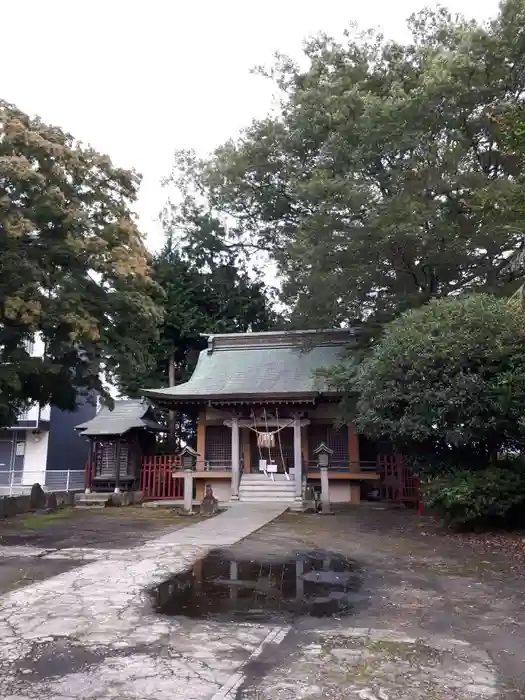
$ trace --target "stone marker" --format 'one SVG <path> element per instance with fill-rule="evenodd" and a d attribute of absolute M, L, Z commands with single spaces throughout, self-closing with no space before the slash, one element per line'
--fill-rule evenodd
<path fill-rule="evenodd" d="M 37 510 L 45 508 L 46 504 L 46 495 L 39 483 L 35 483 L 31 488 L 29 506 L 30 510 Z"/>
<path fill-rule="evenodd" d="M 206 486 L 205 495 L 200 507 L 200 513 L 204 515 L 212 515 L 218 512 L 218 500 L 214 497 L 211 485 L 207 484 Z"/>
<path fill-rule="evenodd" d="M 56 512 L 58 509 L 58 503 L 56 495 L 54 492 L 51 493 L 47 495 L 46 504 L 46 510 L 49 512 Z"/>

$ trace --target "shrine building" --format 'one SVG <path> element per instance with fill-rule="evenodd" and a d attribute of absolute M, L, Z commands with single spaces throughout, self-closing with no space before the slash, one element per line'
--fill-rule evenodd
<path fill-rule="evenodd" d="M 311 486 L 319 482 L 320 472 L 316 451 L 322 443 L 330 449 L 328 472 L 330 483 L 330 501 L 335 502 L 359 503 L 362 496 L 380 484 L 384 462 L 394 458 L 388 450 L 383 454 L 378 447 L 358 434 L 354 422 L 342 425 L 338 422 L 340 394 L 328 387 L 321 370 L 334 366 L 356 344 L 356 332 L 350 328 L 333 330 L 258 332 L 210 336 L 190 380 L 177 386 L 144 391 L 145 396 L 160 409 L 185 413 L 197 417 L 197 435 L 195 461 L 195 498 L 202 498 L 206 484 L 210 484 L 219 501 L 282 501 L 301 507 L 307 481 Z"/>

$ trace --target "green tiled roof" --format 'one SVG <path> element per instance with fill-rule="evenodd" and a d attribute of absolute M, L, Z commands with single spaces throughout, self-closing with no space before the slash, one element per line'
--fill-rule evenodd
<path fill-rule="evenodd" d="M 143 400 L 115 400 L 113 410 L 103 405 L 92 420 L 76 426 L 76 430 L 87 436 L 104 435 L 122 435 L 132 429 L 138 429 L 159 431 L 163 429 L 158 422 L 153 419 L 151 406 Z"/>
<path fill-rule="evenodd" d="M 350 330 L 335 330 L 331 331 L 319 331 L 231 334 L 210 337 L 208 349 L 201 352 L 195 371 L 189 381 L 174 387 L 144 391 L 145 395 L 160 401 L 173 399 L 178 402 L 188 401 L 275 397 L 311 398 L 321 393 L 327 393 L 327 388 L 323 381 L 315 374 L 317 370 L 331 366 L 338 361 L 354 339 L 354 332 Z"/>

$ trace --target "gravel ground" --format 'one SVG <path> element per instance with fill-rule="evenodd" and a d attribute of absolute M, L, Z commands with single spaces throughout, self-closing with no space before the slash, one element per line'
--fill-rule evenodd
<path fill-rule="evenodd" d="M 251 665 L 237 697 L 261 700 L 287 700 L 293 698 L 358 698 L 366 700 L 474 700 L 487 697 L 521 700 L 525 697 L 525 609 L 522 572 L 505 552 L 483 547 L 483 539 L 452 535 L 442 531 L 432 519 L 418 517 L 415 513 L 364 506 L 331 517 L 288 514 L 232 548 L 242 555 L 250 552 L 253 557 L 266 551 L 286 553 L 319 549 L 350 557 L 363 567 L 362 602 L 350 617 L 320 620 L 299 618 L 279 648 L 267 651 Z"/>

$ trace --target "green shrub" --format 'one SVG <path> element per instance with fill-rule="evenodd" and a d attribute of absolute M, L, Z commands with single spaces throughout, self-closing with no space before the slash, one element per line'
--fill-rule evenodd
<path fill-rule="evenodd" d="M 451 527 L 459 529 L 482 529 L 492 527 L 517 527 L 525 524 L 525 470 L 514 463 L 503 463 L 499 466 L 479 471 L 460 471 L 431 479 L 422 484 L 425 507 L 439 515 Z"/>

